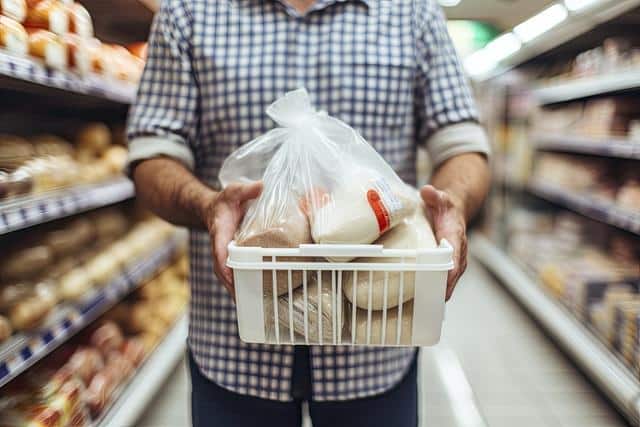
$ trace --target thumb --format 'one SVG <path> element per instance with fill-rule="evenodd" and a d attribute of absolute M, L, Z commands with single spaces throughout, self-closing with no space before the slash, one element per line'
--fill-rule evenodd
<path fill-rule="evenodd" d="M 257 198 L 260 194 L 262 190 L 262 181 L 258 181 L 248 184 L 237 184 L 237 186 L 229 188 L 229 193 L 233 200 L 241 203 L 245 201 Z"/>
<path fill-rule="evenodd" d="M 442 191 L 438 190 L 432 185 L 425 185 L 420 189 L 420 194 L 426 206 L 430 208 L 437 208 L 443 204 L 443 199 L 445 195 Z"/>

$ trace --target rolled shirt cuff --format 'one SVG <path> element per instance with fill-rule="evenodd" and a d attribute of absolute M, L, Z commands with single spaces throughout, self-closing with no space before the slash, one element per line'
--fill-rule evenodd
<path fill-rule="evenodd" d="M 485 130 L 478 124 L 474 122 L 464 122 L 445 127 L 430 136 L 426 143 L 426 148 L 429 154 L 434 167 L 436 167 L 448 159 L 454 156 L 467 153 L 480 153 L 489 157 L 491 154 L 491 148 Z"/>
<path fill-rule="evenodd" d="M 154 136 L 134 137 L 128 144 L 129 147 L 126 170 L 129 175 L 131 171 L 131 166 L 140 161 L 163 156 L 169 157 L 180 162 L 191 171 L 194 171 L 195 160 L 191 150 L 184 142 L 175 140 L 168 137 Z"/>

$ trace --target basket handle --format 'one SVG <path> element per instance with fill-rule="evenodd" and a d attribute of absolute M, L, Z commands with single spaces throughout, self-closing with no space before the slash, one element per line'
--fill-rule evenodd
<path fill-rule="evenodd" d="M 334 244 L 301 244 L 299 246 L 300 252 L 302 256 L 316 256 L 347 257 L 365 257 L 378 255 L 382 255 L 383 251 L 383 245 L 356 245 Z"/>

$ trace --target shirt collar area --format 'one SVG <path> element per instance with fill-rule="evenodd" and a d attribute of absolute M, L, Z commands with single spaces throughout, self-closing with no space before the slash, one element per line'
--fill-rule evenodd
<path fill-rule="evenodd" d="M 375 0 L 316 0 L 316 2 L 305 14 L 317 11 L 322 10 L 334 4 L 339 3 L 349 2 L 350 1 L 355 2 L 359 2 L 364 4 L 369 8 L 373 7 Z M 285 0 L 275 0 L 282 4 L 288 11 L 297 15 L 301 15 Z"/>

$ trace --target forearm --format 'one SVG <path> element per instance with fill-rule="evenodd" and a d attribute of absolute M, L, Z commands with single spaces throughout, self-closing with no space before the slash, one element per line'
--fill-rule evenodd
<path fill-rule="evenodd" d="M 438 189 L 445 191 L 451 196 L 454 202 L 464 215 L 467 221 L 471 219 L 476 213 L 484 201 L 489 190 L 490 182 L 490 171 L 487 159 L 484 155 L 477 153 L 468 153 L 459 155 L 452 157 L 441 164 L 435 171 L 431 180 L 431 184 Z"/>
<path fill-rule="evenodd" d="M 199 180 L 181 163 L 166 157 L 159 157 L 143 161 L 136 165 L 133 174 L 137 198 L 142 201 L 145 206 L 162 218 L 174 224 L 194 228 L 206 229 L 206 225 L 203 219 L 207 209 L 209 209 L 218 194 Z"/>

